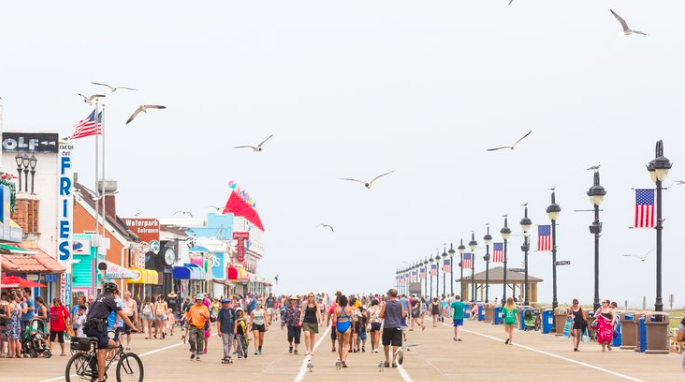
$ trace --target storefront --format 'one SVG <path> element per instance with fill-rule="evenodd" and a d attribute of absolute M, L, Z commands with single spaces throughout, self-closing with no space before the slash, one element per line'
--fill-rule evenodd
<path fill-rule="evenodd" d="M 160 284 L 159 275 L 158 271 L 138 268 L 132 268 L 127 270 L 133 273 L 133 277 L 127 280 L 128 290 L 137 298 L 142 301 L 146 296 L 150 296 L 154 293 L 154 288 Z"/>
<path fill-rule="evenodd" d="M 74 296 L 82 295 L 87 298 L 91 295 L 97 295 L 96 285 L 97 287 L 96 278 L 97 273 L 96 268 L 96 247 L 91 246 L 92 235 L 74 235 L 73 242 L 72 285 L 72 292 Z"/>
<path fill-rule="evenodd" d="M 228 279 L 230 283 L 234 286 L 234 293 L 241 295 L 245 295 L 250 292 L 249 287 L 250 280 L 252 274 L 243 268 L 239 267 L 229 266 L 227 269 Z"/>
<path fill-rule="evenodd" d="M 182 266 L 177 266 L 173 268 L 172 275 L 174 282 L 174 288 L 179 296 L 183 298 L 199 293 L 207 293 L 207 286 L 206 273 L 204 269 L 196 264 L 186 263 Z"/>
<path fill-rule="evenodd" d="M 6 276 L 15 276 L 42 284 L 47 285 L 47 288 L 34 288 L 34 296 L 40 296 L 47 301 L 51 301 L 55 297 L 59 297 L 60 293 L 60 275 L 66 271 L 66 268 L 60 264 L 52 257 L 45 252 L 38 248 L 28 248 L 25 246 L 19 246 L 4 244 L 0 244 L 0 252 L 2 259 L 2 270 Z"/>

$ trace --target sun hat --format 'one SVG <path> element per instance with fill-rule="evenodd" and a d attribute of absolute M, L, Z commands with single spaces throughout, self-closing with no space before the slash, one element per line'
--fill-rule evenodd
<path fill-rule="evenodd" d="M 291 295 L 289 299 L 290 300 L 299 300 L 299 297 L 295 295 Z"/>

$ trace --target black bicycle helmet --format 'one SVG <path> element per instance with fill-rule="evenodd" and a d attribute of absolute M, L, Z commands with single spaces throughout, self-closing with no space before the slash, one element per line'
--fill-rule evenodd
<path fill-rule="evenodd" d="M 118 287 L 116 283 L 110 282 L 105 282 L 102 288 L 104 292 L 109 293 L 113 293 L 118 292 Z"/>

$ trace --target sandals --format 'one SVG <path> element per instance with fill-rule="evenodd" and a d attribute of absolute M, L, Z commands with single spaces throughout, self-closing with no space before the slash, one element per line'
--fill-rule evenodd
<path fill-rule="evenodd" d="M 383 367 L 388 368 L 390 367 L 390 363 L 388 361 L 384 361 L 383 363 Z"/>

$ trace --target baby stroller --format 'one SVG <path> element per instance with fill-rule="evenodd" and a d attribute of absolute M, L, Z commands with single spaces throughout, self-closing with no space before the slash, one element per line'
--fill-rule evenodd
<path fill-rule="evenodd" d="M 529 309 L 528 309 L 524 311 L 523 316 L 524 326 L 524 330 L 528 331 L 533 330 L 540 330 L 537 326 L 537 317 L 534 311 Z"/>
<path fill-rule="evenodd" d="M 40 354 L 42 354 L 44 358 L 50 358 L 52 355 L 47 346 L 45 326 L 44 321 L 38 318 L 34 318 L 28 321 L 23 339 L 22 340 L 22 349 L 24 354 L 28 354 L 31 358 L 36 358 Z"/>

